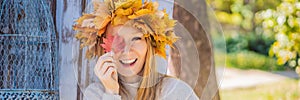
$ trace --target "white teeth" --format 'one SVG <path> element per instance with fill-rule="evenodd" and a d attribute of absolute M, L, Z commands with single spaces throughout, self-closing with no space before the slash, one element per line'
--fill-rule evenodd
<path fill-rule="evenodd" d="M 133 60 L 120 60 L 122 64 L 123 63 L 126 64 L 130 64 L 134 62 L 135 62 L 136 59 L 131 59 Z"/>

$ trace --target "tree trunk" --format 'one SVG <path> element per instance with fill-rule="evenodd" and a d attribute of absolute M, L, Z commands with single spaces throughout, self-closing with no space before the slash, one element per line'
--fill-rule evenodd
<path fill-rule="evenodd" d="M 193 38 L 193 39 L 196 44 L 197 50 L 200 55 L 199 56 L 199 61 L 201 65 L 197 82 L 195 87 L 194 90 L 200 99 L 205 100 L 219 100 L 220 98 L 218 92 L 218 87 L 217 83 L 216 78 L 213 55 L 213 48 L 212 43 L 208 40 L 210 39 L 208 29 L 209 31 L 209 25 L 206 8 L 206 2 L 202 0 L 195 0 L 187 1 L 179 0 L 175 0 L 174 7 L 173 18 L 175 19 L 185 27 Z M 178 52 L 176 49 L 172 49 L 171 53 L 174 67 L 177 69 L 175 72 L 179 72 L 180 68 L 181 69 L 186 71 L 179 73 L 179 77 L 184 79 L 188 79 L 188 76 L 197 77 L 196 75 L 183 75 L 185 74 L 189 74 L 188 72 L 194 70 L 192 69 L 185 69 L 189 67 L 183 67 L 186 65 L 180 65 L 180 57 L 178 56 Z M 197 19 L 202 18 L 201 19 L 201 24 Z M 182 57 L 186 55 L 181 55 Z M 175 31 L 176 33 L 176 28 Z M 180 67 L 183 66 L 182 68 Z"/>

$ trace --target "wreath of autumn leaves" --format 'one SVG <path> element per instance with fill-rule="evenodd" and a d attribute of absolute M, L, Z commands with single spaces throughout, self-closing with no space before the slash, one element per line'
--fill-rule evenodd
<path fill-rule="evenodd" d="M 122 0 L 116 1 L 108 0 L 104 0 L 104 2 L 93 2 L 94 9 L 92 13 L 87 14 L 83 14 L 76 22 L 76 23 L 72 28 L 77 31 L 76 38 L 81 41 L 80 49 L 86 47 L 88 48 L 86 52 L 86 58 L 89 59 L 96 56 L 101 56 L 101 47 L 104 48 L 105 52 L 109 52 L 111 50 L 111 46 L 114 38 L 110 33 L 105 34 L 106 29 L 109 24 L 113 25 L 120 25 L 129 24 L 143 32 L 145 38 L 149 38 L 151 44 L 155 49 L 155 53 L 166 59 L 166 55 L 165 46 L 169 44 L 172 48 L 173 43 L 177 41 L 178 37 L 174 33 L 173 29 L 175 25 L 176 21 L 169 18 L 165 10 L 161 11 L 162 10 L 157 10 L 158 6 L 158 2 L 150 2 L 146 1 L 143 5 L 142 0 Z"/>

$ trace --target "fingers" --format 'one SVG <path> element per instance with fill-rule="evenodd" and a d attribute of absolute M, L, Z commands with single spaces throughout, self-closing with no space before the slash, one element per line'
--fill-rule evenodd
<path fill-rule="evenodd" d="M 107 79 L 112 79 L 117 81 L 118 77 L 117 76 L 116 64 L 114 63 L 113 62 L 114 59 L 111 57 L 114 55 L 113 52 L 109 52 L 101 56 L 98 60 L 96 65 L 94 69 L 94 73 L 99 77 L 97 78 L 103 79 L 103 78 L 105 79 L 109 78 Z"/>
<path fill-rule="evenodd" d="M 101 65 L 96 65 L 94 69 L 94 73 L 99 77 L 103 76 L 106 72 L 107 74 L 107 72 L 110 67 L 115 68 L 116 68 L 116 64 L 108 61 L 105 62 Z"/>
<path fill-rule="evenodd" d="M 109 62 L 113 62 L 113 60 L 114 60 L 112 56 L 113 56 L 113 53 L 109 52 L 110 53 L 106 53 L 99 58 L 96 64 L 96 66 L 102 66 L 103 63 L 108 61 Z"/>
<path fill-rule="evenodd" d="M 99 71 L 100 71 L 100 75 L 105 75 L 103 74 L 108 73 L 108 68 L 109 70 L 112 66 L 112 68 L 116 68 L 116 65 L 114 63 L 110 63 L 106 62 L 107 63 L 104 63 L 102 67 Z"/>
<path fill-rule="evenodd" d="M 108 53 L 107 53 L 101 56 L 98 60 L 94 69 L 94 71 L 96 74 L 96 76 L 98 72 L 99 74 L 99 72 L 102 68 L 104 63 L 107 62 L 113 62 L 114 59 L 112 57 L 113 54 L 110 52 Z M 103 75 L 102 73 L 101 75 Z"/>
<path fill-rule="evenodd" d="M 103 76 L 107 78 L 108 79 L 112 79 L 116 81 L 117 79 L 114 74 L 117 73 L 115 68 L 111 67 L 109 67 L 107 71 Z"/>
<path fill-rule="evenodd" d="M 114 62 L 113 55 L 115 55 L 111 52 L 109 52 L 101 56 L 98 60 L 96 65 L 94 69 L 94 72 L 96 75 L 100 80 L 105 88 L 105 90 L 107 93 L 118 94 L 119 92 L 119 87 L 117 74 L 116 65 Z M 107 92 L 107 91 L 111 91 L 112 92 Z"/>

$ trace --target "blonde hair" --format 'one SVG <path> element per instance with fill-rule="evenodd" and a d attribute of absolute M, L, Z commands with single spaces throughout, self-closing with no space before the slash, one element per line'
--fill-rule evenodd
<path fill-rule="evenodd" d="M 157 72 L 155 63 L 155 59 L 154 54 L 155 56 L 154 49 L 151 45 L 150 38 L 146 38 L 147 47 L 147 51 L 145 60 L 143 68 L 142 67 L 143 78 L 142 78 L 140 86 L 137 91 L 137 95 L 135 97 L 136 100 L 157 100 L 161 90 L 162 84 L 162 80 L 165 76 Z M 120 90 L 120 96 L 126 96 L 121 98 L 123 99 L 130 97 L 127 95 L 129 94 L 125 88 L 119 80 Z"/>

